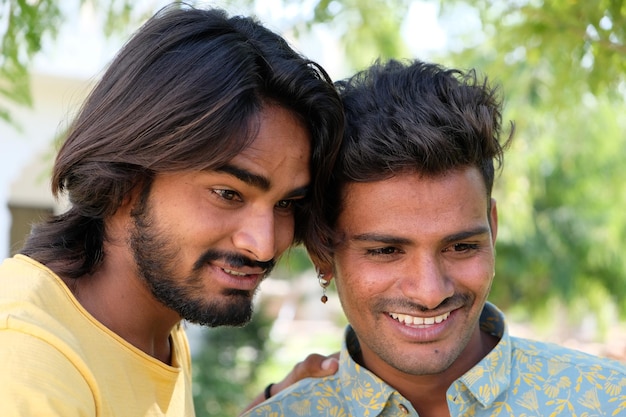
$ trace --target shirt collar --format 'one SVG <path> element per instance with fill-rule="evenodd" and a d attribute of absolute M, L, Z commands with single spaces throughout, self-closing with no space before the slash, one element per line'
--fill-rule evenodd
<path fill-rule="evenodd" d="M 506 391 L 510 385 L 511 365 L 511 342 L 503 313 L 494 305 L 486 302 L 480 318 L 480 326 L 482 330 L 499 338 L 500 340 L 492 351 L 454 383 L 448 391 L 448 397 L 457 393 L 464 396 L 471 396 L 484 407 L 490 406 L 500 394 Z"/>
<path fill-rule="evenodd" d="M 387 408 L 392 407 L 397 408 L 404 407 L 415 412 L 409 402 L 397 391 L 367 369 L 357 363 L 352 357 L 360 355 L 360 345 L 352 327 L 348 325 L 345 331 L 343 344 L 340 356 L 340 362 L 338 374 L 341 382 L 341 389 L 349 409 L 348 415 L 367 415 L 373 417 L 380 415 Z"/>

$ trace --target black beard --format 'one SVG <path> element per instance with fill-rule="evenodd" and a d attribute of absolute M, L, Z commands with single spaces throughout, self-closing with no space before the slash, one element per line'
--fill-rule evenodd
<path fill-rule="evenodd" d="M 219 259 L 235 268 L 243 266 L 259 267 L 265 269 L 266 276 L 275 265 L 275 261 L 257 262 L 240 255 L 209 250 L 195 262 L 190 276 L 181 278 L 176 276 L 176 266 L 180 248 L 170 243 L 166 236 L 156 229 L 150 215 L 148 204 L 144 202 L 144 206 L 133 214 L 134 225 L 130 238 L 130 243 L 139 276 L 141 276 L 155 298 L 167 307 L 175 311 L 184 319 L 190 322 L 211 327 L 224 326 L 242 326 L 251 320 L 254 291 L 229 289 L 222 292 L 220 299 L 208 300 L 203 297 L 203 282 L 199 272 L 207 263 Z"/>

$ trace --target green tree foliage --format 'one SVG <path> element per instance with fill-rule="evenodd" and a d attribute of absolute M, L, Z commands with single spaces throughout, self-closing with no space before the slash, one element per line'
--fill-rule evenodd
<path fill-rule="evenodd" d="M 373 59 L 406 56 L 408 52 L 400 33 L 400 28 L 411 2 L 407 0 L 319 0 L 315 6 L 312 20 L 306 21 L 305 27 L 310 29 L 313 25 L 320 24 L 329 26 L 334 32 L 338 34 L 347 60 L 352 68 L 360 69 L 372 63 Z"/>
<path fill-rule="evenodd" d="M 572 107 L 585 91 L 598 94 L 615 92 L 625 79 L 626 69 L 626 46 L 624 42 L 626 35 L 626 3 L 622 0 L 601 0 L 590 2 L 559 0 L 544 1 L 528 0 L 505 2 L 494 0 L 468 0 L 454 3 L 470 4 L 477 11 L 482 25 L 481 36 L 471 39 L 471 33 L 467 35 L 468 44 L 464 54 L 479 57 L 498 65 L 501 70 L 512 67 L 529 75 L 533 83 L 527 86 L 526 93 L 557 106 Z M 452 7 L 450 2 L 442 3 L 442 7 Z M 568 87 L 561 89 L 548 89 L 552 86 Z"/>
<path fill-rule="evenodd" d="M 203 330 L 203 348 L 193 357 L 193 370 L 194 402 L 197 417 L 230 417 L 238 415 L 243 409 L 258 393 L 254 389 L 259 367 L 267 360 L 271 353 L 271 349 L 266 344 L 272 320 L 263 314 L 263 309 L 259 309 L 252 321 L 244 327 L 236 328 L 221 327 Z"/>
<path fill-rule="evenodd" d="M 44 41 L 48 38 L 54 40 L 58 34 L 58 30 L 67 17 L 59 6 L 59 0 L 0 0 L 0 119 L 9 123 L 13 123 L 7 104 L 9 102 L 27 106 L 31 106 L 30 77 L 31 66 L 33 57 L 41 51 Z M 149 9 L 137 10 L 132 0 L 75 0 L 77 10 L 87 4 L 103 14 L 103 28 L 105 36 L 109 36 L 118 31 L 122 31 L 146 19 L 153 11 Z"/>
<path fill-rule="evenodd" d="M 31 100 L 28 73 L 30 61 L 35 54 L 40 51 L 42 37 L 46 34 L 55 35 L 61 17 L 60 12 L 54 0 L 29 1 L 25 0 L 2 0 L 0 6 L 0 99 L 14 102 L 21 105 L 31 105 Z M 0 118 L 8 122 L 11 120 L 7 108 L 0 103 Z"/>

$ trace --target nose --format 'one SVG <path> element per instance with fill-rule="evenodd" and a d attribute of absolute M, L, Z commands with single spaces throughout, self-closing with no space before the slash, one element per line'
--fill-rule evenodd
<path fill-rule="evenodd" d="M 273 210 L 249 210 L 242 218 L 239 222 L 236 230 L 233 235 L 232 240 L 235 247 L 240 250 L 246 255 L 257 261 L 268 261 L 274 259 L 276 255 L 275 240 L 275 222 Z"/>
<path fill-rule="evenodd" d="M 424 254 L 420 254 L 415 256 L 407 265 L 400 282 L 401 289 L 403 294 L 426 309 L 433 309 L 440 305 L 443 301 L 454 295 L 454 285 L 447 273 L 443 264 L 435 255 Z"/>

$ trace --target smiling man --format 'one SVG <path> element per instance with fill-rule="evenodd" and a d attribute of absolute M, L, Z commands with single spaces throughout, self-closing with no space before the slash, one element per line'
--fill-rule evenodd
<path fill-rule="evenodd" d="M 319 272 L 322 286 L 334 279 L 348 322 L 337 375 L 320 379 L 305 379 L 252 410 L 248 416 L 418 416 L 422 417 L 495 416 L 601 415 L 616 416 L 626 412 L 626 369 L 622 364 L 544 343 L 509 336 L 502 313 L 487 300 L 494 277 L 498 219 L 496 202 L 491 196 L 494 177 L 513 135 L 501 137 L 501 104 L 496 90 L 472 71 L 465 73 L 418 61 L 408 62 L 391 61 L 377 64 L 338 85 L 346 113 L 346 131 L 328 194 L 325 222 L 335 232 L 322 237 L 328 245 L 306 244 Z"/>
<path fill-rule="evenodd" d="M 229 15 L 218 9 L 203 10 L 179 5 L 164 9 L 148 21 L 120 51 L 90 95 L 67 134 L 53 167 L 52 189 L 56 196 L 68 195 L 70 209 L 35 227 L 20 254 L 0 264 L 0 356 L 4 362 L 0 377 L 0 415 L 4 417 L 27 416 L 99 417 L 170 416 L 193 416 L 190 355 L 182 320 L 212 326 L 245 324 L 251 317 L 253 296 L 282 253 L 292 244 L 316 238 L 321 201 L 342 136 L 343 114 L 338 94 L 324 69 L 295 52 L 286 41 L 251 18 Z M 295 368 L 282 386 L 304 375 L 329 374 L 333 369 L 314 368 L 317 360 Z"/>

